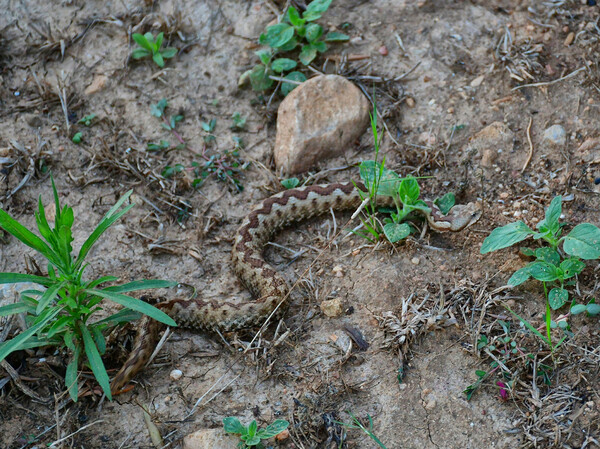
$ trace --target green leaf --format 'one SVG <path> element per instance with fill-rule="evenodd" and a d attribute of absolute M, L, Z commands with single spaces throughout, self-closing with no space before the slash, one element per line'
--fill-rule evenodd
<path fill-rule="evenodd" d="M 271 73 L 270 69 L 261 64 L 254 66 L 249 75 L 250 82 L 254 91 L 263 91 L 268 89 L 272 86 L 274 81 L 268 77 Z"/>
<path fill-rule="evenodd" d="M 269 425 L 262 431 L 261 438 L 265 439 L 273 437 L 277 435 L 288 428 L 289 422 L 285 420 L 281 420 L 277 419 L 273 423 Z"/>
<path fill-rule="evenodd" d="M 554 265 L 559 265 L 560 261 L 560 256 L 556 250 L 552 248 L 548 247 L 544 247 L 536 249 L 535 254 L 537 260 L 545 262 Z"/>
<path fill-rule="evenodd" d="M 455 196 L 453 192 L 448 192 L 443 196 L 435 199 L 434 204 L 439 208 L 443 215 L 447 215 L 452 208 L 455 204 Z"/>
<path fill-rule="evenodd" d="M 148 43 L 148 41 L 144 35 L 137 33 L 133 33 L 132 36 L 133 40 L 141 47 L 146 50 L 152 53 L 153 49 L 153 47 L 149 41 Z"/>
<path fill-rule="evenodd" d="M 315 46 L 311 44 L 310 44 L 302 46 L 302 48 L 299 57 L 300 62 L 306 66 L 310 65 L 311 62 L 315 59 L 317 54 L 317 50 Z"/>
<path fill-rule="evenodd" d="M 294 35 L 294 28 L 286 23 L 280 23 L 267 27 L 266 32 L 265 41 L 270 47 L 275 48 L 281 47 L 292 39 Z"/>
<path fill-rule="evenodd" d="M 294 178 L 291 178 L 285 179 L 281 181 L 282 186 L 287 189 L 291 189 L 297 187 L 299 183 L 300 182 L 298 178 L 292 177 Z"/>
<path fill-rule="evenodd" d="M 286 58 L 279 58 L 275 60 L 274 60 L 272 64 L 271 65 L 272 70 L 278 73 L 281 73 L 285 71 L 288 71 L 296 67 L 297 65 L 296 61 Z"/>
<path fill-rule="evenodd" d="M 535 257 L 535 250 L 525 247 L 521 247 L 520 249 L 520 253 L 528 257 Z"/>
<path fill-rule="evenodd" d="M 105 298 L 122 305 L 128 308 L 142 313 L 152 318 L 169 326 L 177 326 L 174 320 L 160 310 L 138 299 L 122 294 L 104 290 L 90 289 L 83 290 L 87 293 Z"/>
<path fill-rule="evenodd" d="M 291 24 L 295 27 L 300 27 L 305 24 L 306 21 L 300 18 L 300 16 L 297 10 L 292 6 L 290 6 L 288 10 L 288 18 Z"/>
<path fill-rule="evenodd" d="M 108 317 L 98 321 L 94 324 L 105 324 L 108 326 L 113 326 L 118 324 L 131 322 L 137 320 L 141 318 L 141 314 L 133 310 L 128 309 L 124 308 L 118 312 Z"/>
<path fill-rule="evenodd" d="M 155 42 L 153 34 L 149 32 L 148 32 L 144 34 L 144 37 L 150 46 L 150 49 L 153 53 L 155 50 Z"/>
<path fill-rule="evenodd" d="M 420 188 L 417 181 L 414 177 L 410 176 L 401 181 L 398 190 L 398 194 L 401 202 L 407 205 L 411 205 L 415 203 L 418 199 L 420 194 Z"/>
<path fill-rule="evenodd" d="M 279 51 L 282 52 L 288 52 L 294 49 L 295 49 L 298 44 L 298 41 L 295 39 L 297 38 L 293 38 L 283 45 L 279 47 Z"/>
<path fill-rule="evenodd" d="M 151 115 L 156 117 L 159 118 L 163 116 L 164 112 L 164 111 L 168 105 L 167 99 L 163 98 L 156 104 L 152 104 L 151 107 Z"/>
<path fill-rule="evenodd" d="M 272 51 L 269 49 L 262 49 L 257 51 L 254 53 L 258 56 L 260 60 L 264 65 L 268 65 L 270 60 L 272 56 Z"/>
<path fill-rule="evenodd" d="M 307 7 L 306 12 L 317 13 L 321 13 L 321 14 L 327 11 L 332 2 L 332 0 L 313 0 Z"/>
<path fill-rule="evenodd" d="M 256 420 L 254 420 L 249 424 L 248 429 L 248 434 L 251 438 L 252 437 L 255 435 L 256 435 L 257 428 L 257 424 Z"/>
<path fill-rule="evenodd" d="M 80 266 L 83 261 L 92 247 L 101 235 L 116 221 L 131 209 L 136 204 L 130 204 L 123 209 L 117 212 L 117 211 L 121 206 L 129 197 L 133 191 L 131 190 L 124 194 L 110 210 L 106 214 L 98 225 L 86 240 L 82 246 L 78 255 L 76 262 L 75 261 L 76 266 Z"/>
<path fill-rule="evenodd" d="M 519 285 L 523 283 L 528 280 L 531 276 L 529 269 L 529 265 L 528 265 L 520 269 L 515 272 L 508 281 L 507 285 L 514 287 Z"/>
<path fill-rule="evenodd" d="M 260 438 L 256 436 L 254 436 L 247 438 L 245 441 L 246 446 L 256 446 L 260 444 L 261 440 Z"/>
<path fill-rule="evenodd" d="M 316 48 L 319 53 L 324 53 L 327 49 L 328 47 L 326 43 L 322 41 L 314 41 L 310 44 L 315 48 Z"/>
<path fill-rule="evenodd" d="M 134 59 L 142 59 L 151 55 L 152 53 L 148 50 L 143 48 L 139 48 L 132 51 L 131 56 Z"/>
<path fill-rule="evenodd" d="M 86 325 L 80 322 L 78 327 L 79 327 L 83 340 L 86 355 L 93 373 L 95 377 L 108 399 L 112 401 L 109 378 L 95 343 Z"/>
<path fill-rule="evenodd" d="M 559 219 L 562 212 L 562 196 L 556 196 L 552 201 L 545 214 L 545 219 L 538 223 L 537 228 L 543 232 L 543 229 L 547 229 L 549 231 L 555 236 L 560 228 Z"/>
<path fill-rule="evenodd" d="M 51 300 L 53 300 L 57 295 L 60 289 L 66 285 L 66 281 L 61 283 L 57 283 L 51 286 L 47 289 L 39 300 L 36 310 L 36 314 L 38 315 L 44 310 Z"/>
<path fill-rule="evenodd" d="M 176 286 L 178 282 L 167 280 L 137 280 L 125 284 L 114 286 L 107 287 L 101 290 L 120 293 L 143 290 L 149 289 L 164 288 L 168 288 Z"/>
<path fill-rule="evenodd" d="M 78 389 L 77 376 L 79 363 L 80 353 L 80 346 L 77 346 L 68 365 L 67 366 L 65 376 L 65 384 L 68 390 L 70 396 L 73 402 L 77 402 L 78 396 Z"/>
<path fill-rule="evenodd" d="M 581 273 L 586 266 L 584 262 L 579 259 L 575 257 L 572 257 L 565 260 L 560 264 L 560 268 L 564 271 L 563 279 L 568 279 L 577 275 Z"/>
<path fill-rule="evenodd" d="M 306 26 L 306 38 L 308 42 L 312 43 L 316 41 L 322 36 L 323 32 L 323 28 L 319 25 L 315 23 L 311 23 Z"/>
<path fill-rule="evenodd" d="M 376 196 L 377 195 L 392 197 L 396 196 L 400 184 L 402 180 L 396 173 L 391 170 L 384 168 L 382 163 L 371 161 L 363 161 L 359 166 L 359 171 L 361 179 L 371 194 L 375 195 L 372 189 L 377 186 Z"/>
<path fill-rule="evenodd" d="M 597 227 L 589 223 L 584 223 L 576 226 L 568 235 L 564 237 L 563 249 L 567 254 L 578 257 L 585 260 L 597 259 L 600 258 L 600 229 Z"/>
<path fill-rule="evenodd" d="M 572 307 L 571 307 L 570 311 L 572 315 L 577 315 L 582 313 L 586 311 L 587 310 L 587 306 L 582 304 L 577 304 Z"/>
<path fill-rule="evenodd" d="M 159 50 L 162 46 L 163 41 L 164 37 L 164 33 L 162 32 L 160 32 L 157 36 L 155 40 L 154 45 L 155 50 Z"/>
<path fill-rule="evenodd" d="M 54 284 L 53 280 L 46 277 L 37 276 L 28 274 L 14 273 L 0 273 L 0 284 L 11 284 L 16 283 L 29 282 L 39 284 L 47 287 Z"/>
<path fill-rule="evenodd" d="M 156 64 L 158 66 L 161 68 L 165 66 L 164 60 L 161 54 L 162 53 L 154 53 L 152 57 L 153 60 Z"/>
<path fill-rule="evenodd" d="M 224 431 L 228 433 L 239 434 L 246 434 L 246 428 L 241 423 L 238 418 L 234 417 L 227 417 L 223 419 Z"/>
<path fill-rule="evenodd" d="M 406 223 L 399 224 L 397 223 L 388 223 L 383 226 L 384 233 L 389 241 L 393 243 L 397 242 L 409 236 L 411 232 L 411 227 Z"/>
<path fill-rule="evenodd" d="M 479 378 L 482 378 L 486 376 L 487 372 L 482 370 L 476 370 L 475 373 Z"/>
<path fill-rule="evenodd" d="M 331 32 L 326 35 L 324 40 L 327 42 L 344 42 L 350 40 L 349 36 L 343 33 L 337 32 Z"/>
<path fill-rule="evenodd" d="M 306 81 L 306 77 L 303 73 L 296 71 L 292 71 L 283 78 L 293 81 L 301 82 L 301 83 Z M 295 84 L 283 82 L 281 86 L 282 93 L 286 96 L 294 89 L 299 86 Z"/>
<path fill-rule="evenodd" d="M 30 306 L 26 304 L 21 302 L 10 304 L 0 307 L 0 317 L 2 317 L 22 313 L 30 311 Z"/>
<path fill-rule="evenodd" d="M 169 47 L 167 48 L 166 48 L 160 52 L 162 56 L 164 59 L 168 59 L 172 58 L 177 55 L 178 51 L 178 49 L 177 48 Z"/>
<path fill-rule="evenodd" d="M 59 256 L 42 240 L 36 235 L 11 217 L 2 209 L 0 209 L 0 227 L 26 245 L 39 252 L 58 268 L 65 268 Z"/>
<path fill-rule="evenodd" d="M 529 274 L 534 278 L 540 281 L 547 282 L 553 281 L 558 279 L 557 267 L 554 266 L 545 262 L 533 262 L 528 265 L 529 269 Z"/>
<path fill-rule="evenodd" d="M 62 316 L 55 321 L 47 331 L 46 337 L 50 339 L 55 335 L 62 330 L 73 321 L 73 317 L 69 316 Z"/>
<path fill-rule="evenodd" d="M 42 314 L 38 322 L 33 326 L 24 331 L 14 338 L 5 342 L 0 345 L 0 361 L 4 360 L 8 355 L 14 351 L 21 349 L 26 343 L 35 334 L 46 326 L 46 324 L 52 320 L 62 309 L 58 307 L 54 309 L 49 309 Z"/>
<path fill-rule="evenodd" d="M 556 310 L 563 306 L 568 300 L 569 296 L 567 290 L 560 288 L 553 288 L 548 295 L 548 301 L 552 309 Z"/>
<path fill-rule="evenodd" d="M 485 239 L 480 250 L 480 254 L 484 254 L 511 246 L 525 239 L 535 233 L 522 221 L 518 221 L 493 230 L 489 236 Z"/>
<path fill-rule="evenodd" d="M 598 304 L 593 303 L 587 305 L 587 313 L 593 316 L 600 314 L 600 305 Z"/>

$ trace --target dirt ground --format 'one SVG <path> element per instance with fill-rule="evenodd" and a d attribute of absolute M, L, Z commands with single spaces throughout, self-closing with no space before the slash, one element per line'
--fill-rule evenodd
<path fill-rule="evenodd" d="M 387 448 L 600 448 L 600 343 L 598 318 L 578 316 L 571 321 L 573 334 L 552 359 L 546 347 L 522 329 L 501 304 L 507 302 L 537 327 L 543 324 L 544 294 L 533 282 L 512 290 L 501 289 L 513 271 L 524 264 L 516 249 L 480 256 L 480 244 L 492 229 L 520 218 L 533 227 L 555 195 L 565 196 L 563 211 L 567 224 L 598 223 L 599 134 L 600 80 L 600 8 L 595 1 L 563 0 L 373 0 L 335 0 L 320 22 L 350 35 L 350 42 L 335 45 L 314 63 L 315 70 L 344 75 L 374 94 L 386 126 L 381 148 L 390 169 L 424 177 L 422 190 L 431 199 L 453 190 L 459 203 L 485 200 L 484 216 L 476 225 L 458 234 L 417 233 L 400 245 L 372 245 L 356 236 L 333 238 L 340 229 L 353 227 L 349 214 L 325 217 L 289 228 L 277 236 L 265 256 L 292 284 L 304 275 L 281 322 L 271 323 L 247 349 L 258 329 L 222 335 L 175 328 L 158 356 L 137 378 L 132 390 L 105 402 L 88 372 L 93 391 L 74 404 L 64 398 L 64 364 L 50 363 L 51 353 L 22 352 L 7 359 L 42 401 L 30 397 L 12 380 L 0 389 L 0 448 L 62 447 L 85 448 L 152 448 L 143 410 L 146 406 L 167 447 L 181 447 L 183 437 L 199 429 L 218 428 L 227 415 L 265 425 L 278 417 L 290 421 L 290 437 L 275 446 L 290 448 L 379 448 L 366 433 L 334 423 L 373 417 L 373 432 Z M 133 188 L 136 207 L 106 233 L 90 254 L 88 276 L 118 275 L 121 279 L 160 278 L 182 282 L 180 291 L 160 291 L 167 297 L 190 294 L 188 284 L 207 297 L 250 296 L 233 273 L 228 260 L 233 236 L 250 206 L 282 188 L 272 160 L 277 107 L 283 97 L 238 88 L 238 77 L 256 63 L 257 36 L 287 5 L 272 1 L 58 1 L 0 0 L 0 206 L 32 229 L 38 196 L 50 203 L 50 171 L 64 202 L 76 209 L 75 248 L 79 245 L 121 194 Z M 234 150 L 236 137 L 244 141 L 239 157 L 246 168 L 236 175 L 244 190 L 211 174 L 200 187 L 193 188 L 193 169 L 165 178 L 164 168 L 178 164 L 188 167 L 202 159 L 185 150 L 148 152 L 149 142 L 176 141 L 149 109 L 164 97 L 169 102 L 168 113 L 184 115 L 176 131 L 200 152 L 207 134 L 201 124 L 216 118 L 215 140 L 207 145 L 208 156 Z M 506 321 L 532 363 L 512 358 L 503 378 L 491 374 L 469 400 L 463 391 L 494 361 L 476 346 L 480 335 L 501 336 Z M 319 170 L 304 175 L 311 183 L 357 179 L 356 163 L 373 158 L 373 138 L 367 133 L 344 157 L 323 162 Z M 180 52 L 161 70 L 149 61 L 131 61 L 132 33 L 160 30 Z M 0 272 L 27 272 L 29 255 L 45 270 L 44 262 L 9 235 L 0 236 Z M 596 296 L 599 266 L 592 261 L 575 286 L 583 303 Z M 131 331 L 122 333 L 105 360 L 113 375 L 131 346 Z M 345 314 L 328 319 L 318 306 L 325 299 L 341 298 Z M 555 123 L 566 130 L 566 142 L 551 146 L 543 132 Z M 247 118 L 245 131 L 231 130 L 233 113 Z M 361 350 L 349 335 L 359 332 L 369 346 Z M 340 64 L 340 54 L 370 57 Z M 88 114 L 97 114 L 89 127 L 77 122 Z M 182 370 L 182 379 L 171 380 L 172 369 Z M 71 142 L 76 132 L 82 132 L 82 144 Z"/>

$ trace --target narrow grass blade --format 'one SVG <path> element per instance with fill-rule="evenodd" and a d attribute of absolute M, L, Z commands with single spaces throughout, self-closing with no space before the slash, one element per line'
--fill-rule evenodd
<path fill-rule="evenodd" d="M 36 310 L 36 314 L 40 314 L 42 312 L 52 299 L 54 299 L 61 288 L 65 287 L 66 281 L 61 283 L 57 283 L 47 289 L 39 300 Z"/>
<path fill-rule="evenodd" d="M 141 318 L 142 314 L 136 311 L 125 308 L 114 314 L 108 317 L 98 321 L 94 324 L 105 324 L 109 326 L 118 325 L 116 324 L 132 322 Z"/>
<path fill-rule="evenodd" d="M 17 273 L 0 273 L 0 284 L 8 284 L 25 282 L 29 282 L 34 283 L 45 286 L 53 285 L 54 281 L 46 277 L 37 276 L 33 275 Z"/>
<path fill-rule="evenodd" d="M 38 323 L 21 333 L 16 337 L 3 343 L 0 347 L 0 361 L 4 360 L 8 355 L 14 351 L 21 349 L 24 344 L 31 338 L 58 314 L 63 308 L 56 308 L 48 311 L 47 316 L 43 317 Z"/>
<path fill-rule="evenodd" d="M 16 314 L 26 312 L 30 309 L 29 305 L 19 302 L 20 303 L 15 303 L 0 307 L 0 317 L 2 317 Z"/>
<path fill-rule="evenodd" d="M 18 222 L 2 209 L 0 209 L 0 226 L 16 238 L 28 246 L 34 249 L 43 255 L 52 263 L 58 267 L 62 266 L 59 258 L 49 246 L 39 237 Z"/>
<path fill-rule="evenodd" d="M 101 289 L 104 291 L 108 291 L 117 293 L 121 293 L 142 290 L 148 289 L 163 288 L 167 288 L 172 287 L 177 285 L 177 282 L 173 281 L 165 280 L 137 280 L 124 284 L 116 286 L 112 286 Z"/>
<path fill-rule="evenodd" d="M 527 328 L 529 330 L 537 336 L 543 341 L 547 343 L 548 344 L 550 344 L 547 338 L 542 334 L 534 327 L 527 321 L 523 318 L 522 318 L 508 307 L 509 306 L 504 306 L 509 312 L 523 323 Z"/>
<path fill-rule="evenodd" d="M 122 294 L 104 290 L 90 289 L 83 290 L 92 295 L 99 296 L 111 300 L 128 308 L 142 313 L 158 321 L 171 326 L 177 326 L 176 322 L 163 312 L 149 304 L 146 303 L 138 299 Z"/>
<path fill-rule="evenodd" d="M 68 390 L 70 396 L 73 401 L 77 403 L 78 395 L 78 384 L 77 382 L 80 353 L 80 346 L 78 345 L 75 350 L 71 359 L 71 360 L 67 366 L 65 376 L 65 384 Z"/>
<path fill-rule="evenodd" d="M 112 400 L 110 388 L 109 378 L 95 343 L 86 325 L 80 322 L 79 327 L 83 340 L 86 355 L 93 373 L 96 379 L 109 400 Z"/>

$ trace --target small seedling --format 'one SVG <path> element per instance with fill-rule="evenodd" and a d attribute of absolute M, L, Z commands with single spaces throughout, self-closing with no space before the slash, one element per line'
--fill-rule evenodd
<path fill-rule="evenodd" d="M 291 178 L 285 179 L 281 181 L 282 186 L 286 189 L 292 189 L 298 186 L 300 182 L 298 178 L 293 177 Z"/>
<path fill-rule="evenodd" d="M 96 114 L 92 114 L 88 115 L 79 120 L 77 123 L 82 124 L 88 127 L 91 126 L 92 122 L 96 117 Z"/>
<path fill-rule="evenodd" d="M 156 65 L 162 68 L 165 64 L 164 60 L 172 58 L 176 55 L 178 50 L 176 48 L 170 47 L 162 49 L 164 34 L 163 32 L 159 33 L 155 39 L 152 33 L 148 32 L 143 35 L 138 33 L 135 33 L 131 36 L 140 48 L 134 49 L 131 55 L 134 59 L 142 59 L 151 56 Z"/>
<path fill-rule="evenodd" d="M 285 420 L 276 420 L 264 429 L 259 429 L 256 420 L 253 420 L 248 426 L 244 426 L 237 417 L 228 417 L 223 419 L 223 423 L 225 432 L 240 435 L 240 442 L 237 447 L 241 449 L 251 447 L 255 447 L 258 449 L 265 448 L 261 441 L 274 437 L 288 428 L 289 422 Z"/>
<path fill-rule="evenodd" d="M 526 256 L 535 257 L 535 260 L 515 272 L 508 281 L 508 285 L 517 286 L 532 278 L 542 282 L 546 299 L 546 336 L 541 337 L 553 350 L 556 346 L 552 344 L 551 329 L 557 326 L 563 329 L 568 329 L 568 322 L 563 320 L 553 324 L 550 311 L 559 309 L 570 301 L 573 309 L 578 313 L 591 310 L 592 314 L 600 311 L 594 303 L 577 307 L 574 301 L 569 299 L 568 287 L 574 285 L 574 278 L 582 272 L 586 266 L 583 260 L 594 260 L 600 258 L 600 229 L 589 223 L 578 224 L 567 236 L 561 236 L 564 225 L 559 222 L 562 211 L 562 196 L 557 196 L 552 201 L 545 214 L 545 219 L 538 223 L 536 231 L 532 230 L 521 220 L 496 229 L 484 240 L 480 252 L 483 254 L 512 246 L 530 237 L 548 245 L 536 249 L 522 248 L 521 252 Z M 511 313 L 517 317 L 529 328 L 534 329 L 531 325 L 509 309 Z"/>
<path fill-rule="evenodd" d="M 236 130 L 244 130 L 246 126 L 246 118 L 241 116 L 240 112 L 236 112 L 232 115 L 232 119 L 233 123 L 231 127 L 231 129 Z"/>
<path fill-rule="evenodd" d="M 163 312 L 140 300 L 124 294 L 132 291 L 175 286 L 175 282 L 160 280 L 141 280 L 100 288 L 101 284 L 117 281 L 118 277 L 106 276 L 91 280 L 84 280 L 84 271 L 88 265 L 84 261 L 92 247 L 106 230 L 132 208 L 133 204 L 121 208 L 133 191 L 127 192 L 106 214 L 81 247 L 76 258 L 72 253 L 72 227 L 75 215 L 73 209 L 68 206 L 61 207 L 53 179 L 52 181 L 55 209 L 54 227 L 51 228 L 40 196 L 35 218 L 41 238 L 26 228 L 0 208 L 0 227 L 28 246 L 37 251 L 48 260 L 48 276 L 43 276 L 15 273 L 0 273 L 0 284 L 30 282 L 44 286 L 46 290 L 30 290 L 22 292 L 19 302 L 0 307 L 0 317 L 23 313 L 28 328 L 12 339 L 0 344 L 0 362 L 14 351 L 45 346 L 67 347 L 70 353 L 70 361 L 66 367 L 65 384 L 73 401 L 78 399 L 78 369 L 84 362 L 90 369 L 107 397 L 111 399 L 109 379 L 101 356 L 106 350 L 105 333 L 117 325 L 138 319 L 142 313 L 170 326 L 176 326 L 175 322 Z M 103 309 L 102 300 L 109 300 L 125 306 L 122 310 L 103 319 L 95 320 L 96 313 Z"/>
<path fill-rule="evenodd" d="M 351 419 L 350 423 L 346 423 L 340 422 L 335 421 L 336 423 L 345 427 L 349 429 L 359 429 L 372 439 L 379 447 L 383 449 L 387 449 L 386 447 L 373 432 L 373 421 L 371 415 L 366 415 L 369 423 L 367 428 L 361 422 L 356 416 L 349 412 Z"/>
<path fill-rule="evenodd" d="M 72 138 L 72 142 L 76 144 L 80 144 L 81 143 L 83 139 L 82 138 L 82 133 L 80 132 L 78 132 L 74 134 Z"/>
<path fill-rule="evenodd" d="M 385 157 L 381 162 L 377 161 L 379 153 L 379 141 L 377 127 L 377 113 L 376 108 L 371 116 L 371 127 L 374 138 L 375 154 L 375 160 L 364 161 L 359 166 L 360 177 L 367 189 L 367 193 L 361 193 L 361 198 L 368 203 L 364 210 L 367 219 L 361 219 L 363 229 L 356 230 L 355 233 L 372 242 L 377 241 L 383 233 L 390 243 L 395 243 L 404 239 L 414 232 L 414 228 L 409 224 L 404 222 L 412 212 L 420 210 L 427 213 L 431 212 L 431 208 L 420 198 L 420 188 L 417 178 L 410 176 L 403 178 L 393 171 L 385 168 Z M 449 193 L 433 201 L 445 215 L 454 205 L 455 199 L 454 194 Z M 391 197 L 394 204 L 393 208 L 377 208 L 377 196 Z M 383 220 L 383 226 L 376 215 L 377 210 L 391 214 Z"/>
<path fill-rule="evenodd" d="M 306 67 L 312 63 L 319 53 L 325 52 L 328 47 L 326 42 L 343 42 L 349 40 L 349 36 L 338 32 L 331 32 L 323 37 L 324 29 L 315 22 L 325 13 L 333 0 L 313 0 L 301 15 L 297 9 L 290 5 L 283 22 L 267 27 L 266 32 L 260 35 L 259 43 L 269 48 L 256 51 L 260 62 L 254 68 L 244 73 L 240 79 L 240 84 L 248 77 L 255 91 L 263 91 L 272 87 L 274 83 L 273 77 L 278 76 L 296 83 L 288 83 L 284 81 L 281 86 L 283 95 L 287 95 L 297 84 L 306 81 L 306 76 L 298 71 L 293 71 L 297 66 L 296 60 L 285 57 L 277 57 L 281 53 L 289 53 L 299 48 L 298 60 Z"/>
<path fill-rule="evenodd" d="M 156 104 L 151 105 L 151 114 L 162 120 L 162 126 L 171 132 L 179 143 L 174 149 L 186 149 L 202 158 L 202 162 L 192 162 L 190 167 L 179 164 L 165 167 L 162 172 L 163 177 L 170 178 L 185 170 L 194 174 L 195 178 L 192 182 L 194 189 L 200 187 L 206 178 L 214 174 L 219 180 L 227 182 L 234 186 L 238 192 L 243 190 L 243 186 L 237 178 L 237 174 L 247 166 L 240 159 L 241 140 L 236 141 L 235 148 L 230 151 L 226 150 L 221 154 L 208 154 L 207 145 L 204 145 L 201 151 L 197 151 L 190 147 L 176 129 L 179 122 L 183 120 L 184 116 L 180 114 L 168 116 L 166 112 L 168 105 L 167 99 L 162 99 Z M 201 123 L 202 129 L 207 133 L 204 137 L 205 144 L 216 140 L 216 135 L 213 133 L 216 127 L 217 121 L 214 117 L 211 121 Z M 154 143 L 148 144 L 148 150 L 157 151 L 172 148 L 167 140 L 161 140 L 158 144 Z"/>

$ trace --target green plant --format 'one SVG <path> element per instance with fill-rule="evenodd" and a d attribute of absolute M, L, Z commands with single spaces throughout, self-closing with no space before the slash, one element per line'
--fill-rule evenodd
<path fill-rule="evenodd" d="M 293 178 L 288 178 L 281 181 L 282 186 L 286 189 L 292 189 L 298 186 L 300 182 L 300 180 L 295 177 L 291 177 Z"/>
<path fill-rule="evenodd" d="M 140 48 L 134 49 L 131 55 L 134 59 L 142 59 L 151 56 L 156 65 L 162 68 L 165 64 L 164 60 L 172 58 L 176 55 L 178 50 L 176 48 L 170 47 L 162 49 L 162 46 L 164 37 L 164 33 L 160 32 L 155 39 L 152 33 L 148 32 L 143 35 L 135 32 L 132 36 L 133 40 L 138 44 Z"/>
<path fill-rule="evenodd" d="M 509 393 L 514 387 L 517 381 L 515 374 L 523 371 L 520 366 L 530 367 L 532 361 L 535 357 L 522 346 L 521 339 L 523 330 L 515 332 L 511 328 L 510 323 L 502 320 L 497 320 L 497 324 L 501 326 L 502 332 L 498 335 L 492 336 L 480 335 L 477 345 L 477 351 L 481 351 L 491 360 L 489 370 L 476 370 L 477 381 L 467 387 L 464 391 L 468 401 L 472 396 L 486 381 L 492 377 L 496 379 L 495 385 L 498 389 L 501 400 L 509 399 Z M 536 366 L 536 376 L 541 377 L 544 383 L 550 384 L 549 375 L 552 367 L 539 363 Z"/>
<path fill-rule="evenodd" d="M 586 265 L 582 260 L 594 260 L 600 258 L 600 229 L 588 222 L 575 226 L 569 234 L 562 236 L 564 224 L 558 222 L 562 212 L 562 196 L 556 196 L 546 211 L 544 220 L 538 223 L 536 231 L 532 230 L 522 221 L 517 221 L 496 229 L 484 240 L 480 252 L 484 254 L 512 246 L 530 237 L 540 241 L 547 245 L 536 249 L 522 248 L 521 252 L 526 256 L 535 257 L 535 260 L 515 272 L 508 281 L 508 285 L 517 286 L 532 278 L 542 282 L 546 300 L 546 335 L 543 339 L 552 348 L 551 329 L 557 326 L 567 330 L 568 326 L 567 320 L 563 320 L 553 324 L 551 316 L 552 310 L 558 310 L 570 301 L 567 287 L 574 285 L 574 278 L 583 271 Z M 593 315 L 600 312 L 596 304 L 577 305 L 571 299 L 572 313 L 581 313 L 585 311 Z M 531 325 L 511 311 L 516 316 L 529 328 Z"/>
<path fill-rule="evenodd" d="M 169 141 L 161 140 L 157 143 L 150 143 L 146 146 L 149 151 L 174 150 L 186 149 L 204 160 L 199 162 L 194 161 L 187 167 L 181 164 L 167 165 L 162 171 L 162 177 L 170 178 L 181 172 L 185 171 L 193 174 L 192 188 L 199 188 L 209 176 L 214 175 L 220 180 L 229 183 L 234 186 L 237 191 L 243 191 L 243 186 L 236 175 L 246 166 L 240 159 L 241 140 L 235 140 L 236 144 L 232 150 L 224 150 L 222 154 L 209 154 L 207 145 L 204 145 L 201 151 L 197 151 L 189 146 L 177 129 L 177 125 L 185 118 L 182 114 L 172 115 L 167 114 L 168 103 L 166 99 L 162 99 L 155 104 L 151 105 L 151 114 L 162 120 L 161 126 L 172 133 L 180 144 L 172 147 Z M 217 139 L 214 131 L 218 121 L 214 118 L 206 122 L 201 122 L 201 127 L 207 134 L 203 137 L 205 144 L 209 144 Z"/>
<path fill-rule="evenodd" d="M 259 429 L 256 420 L 253 420 L 248 426 L 244 426 L 237 417 L 228 417 L 223 419 L 223 423 L 225 432 L 240 435 L 240 443 L 238 444 L 238 448 L 256 447 L 257 449 L 264 448 L 264 446 L 261 441 L 271 438 L 286 430 L 289 425 L 289 422 L 285 420 L 276 420 L 264 429 Z"/>
<path fill-rule="evenodd" d="M 356 416 L 349 412 L 351 419 L 350 423 L 335 422 L 349 429 L 357 429 L 361 430 L 383 449 L 387 449 L 385 445 L 380 441 L 373 431 L 373 421 L 371 415 L 366 415 L 369 423 L 367 428 L 361 422 Z M 341 442 L 340 445 L 341 448 Z"/>
<path fill-rule="evenodd" d="M 297 62 L 293 59 L 277 56 L 300 48 L 298 59 L 303 65 L 308 66 L 316 58 L 317 54 L 325 52 L 328 47 L 326 42 L 343 42 L 349 40 L 349 36 L 339 32 L 331 32 L 323 36 L 324 31 L 321 25 L 315 23 L 328 9 L 333 0 L 313 0 L 302 14 L 294 7 L 290 6 L 282 22 L 268 27 L 265 32 L 260 35 L 259 43 L 269 47 L 256 52 L 260 62 L 252 69 L 244 74 L 242 78 L 249 77 L 253 89 L 257 91 L 263 91 L 271 88 L 274 82 L 273 77 L 276 73 L 281 76 L 297 67 Z M 305 75 L 298 71 L 294 71 L 284 76 L 284 79 L 300 83 L 306 80 Z M 286 96 L 297 84 L 282 82 L 282 92 Z"/>
<path fill-rule="evenodd" d="M 71 397 L 76 402 L 78 395 L 77 371 L 85 359 L 107 397 L 111 399 L 109 379 L 101 357 L 106 348 L 104 332 L 111 327 L 137 319 L 142 313 L 171 326 L 176 326 L 175 322 L 163 312 L 140 300 L 124 294 L 131 291 L 175 286 L 175 282 L 160 280 L 141 280 L 100 288 L 101 284 L 118 281 L 113 275 L 91 280 L 84 280 L 84 271 L 88 266 L 85 259 L 92 247 L 106 230 L 132 208 L 133 204 L 121 208 L 133 191 L 128 192 L 109 210 L 83 244 L 75 258 L 72 246 L 72 226 L 74 222 L 74 210 L 68 206 L 61 207 L 53 179 L 52 181 L 55 209 L 55 227 L 51 228 L 40 196 L 38 204 L 38 211 L 35 215 L 38 230 L 42 238 L 27 229 L 0 208 L 0 227 L 28 246 L 40 253 L 48 262 L 48 276 L 43 276 L 15 273 L 0 273 L 0 284 L 30 282 L 44 286 L 46 290 L 29 290 L 22 293 L 20 301 L 0 308 L 0 316 L 24 313 L 28 328 L 22 333 L 0 345 L 0 362 L 14 351 L 41 346 L 55 346 L 68 348 L 70 355 L 65 377 L 65 383 Z M 125 306 L 121 311 L 97 321 L 93 321 L 94 314 L 102 309 L 102 300 L 109 300 Z"/>
<path fill-rule="evenodd" d="M 366 217 L 361 219 L 363 229 L 356 230 L 355 233 L 372 242 L 378 240 L 383 233 L 392 244 L 407 238 L 414 230 L 409 224 L 404 222 L 412 212 L 419 210 L 429 213 L 432 209 L 420 198 L 420 188 L 417 178 L 410 176 L 403 178 L 393 171 L 385 168 L 385 157 L 378 163 L 379 149 L 379 141 L 377 127 L 377 112 L 375 108 L 371 118 L 371 127 L 374 138 L 375 160 L 363 161 L 359 166 L 360 177 L 367 189 L 366 193 L 360 193 L 361 197 L 366 204 L 364 209 Z M 449 193 L 434 201 L 445 215 L 454 205 L 455 199 L 454 194 Z M 378 196 L 391 197 L 395 207 L 377 208 L 377 200 Z M 383 220 L 383 224 L 378 220 L 376 214 L 377 210 L 391 214 Z"/>
<path fill-rule="evenodd" d="M 96 116 L 97 115 L 92 113 L 80 119 L 77 123 L 79 124 L 83 124 L 88 127 L 91 126 L 92 122 L 96 117 Z"/>
<path fill-rule="evenodd" d="M 74 134 L 72 138 L 72 142 L 76 144 L 80 144 L 81 143 L 83 139 L 82 138 L 82 133 L 80 132 L 78 132 Z"/>
<path fill-rule="evenodd" d="M 231 129 L 236 130 L 244 130 L 246 126 L 246 118 L 241 116 L 240 112 L 236 112 L 232 115 L 232 119 L 233 123 L 231 127 Z"/>

